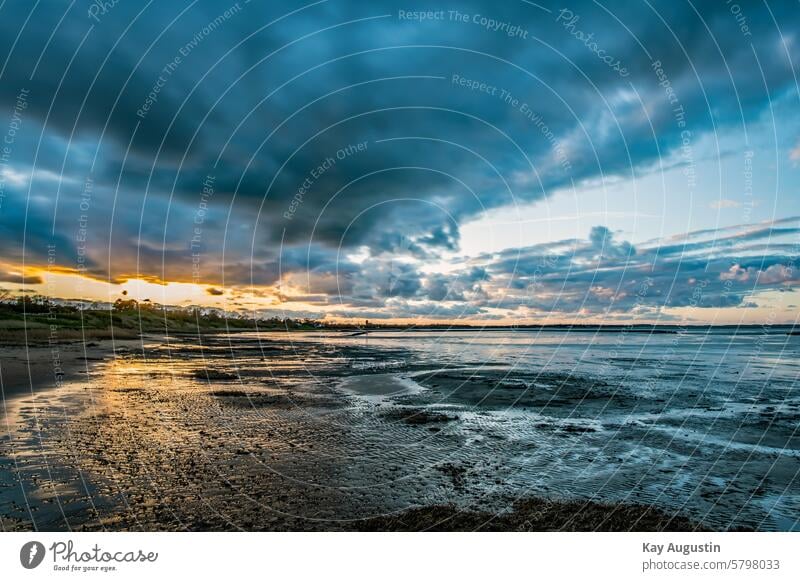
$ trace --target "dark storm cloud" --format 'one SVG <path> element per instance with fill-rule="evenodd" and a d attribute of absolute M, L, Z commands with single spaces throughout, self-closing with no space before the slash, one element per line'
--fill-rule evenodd
<path fill-rule="evenodd" d="M 41 284 L 43 281 L 42 277 L 35 275 L 28 275 L 28 276 L 12 273 L 6 273 L 0 272 L 0 282 L 32 285 Z"/>
<path fill-rule="evenodd" d="M 447 1 L 417 6 L 395 2 L 205 2 L 120 3 L 90 15 L 90 2 L 33 4 L 11 0 L 0 8 L 0 108 L 9 119 L 21 90 L 30 91 L 22 129 L 8 157 L 15 171 L 59 178 L 50 182 L 33 177 L 32 194 L 50 199 L 39 207 L 26 204 L 27 188 L 6 188 L 0 215 L 4 260 L 20 260 L 23 223 L 28 257 L 42 260 L 44 245 L 54 239 L 70 258 L 77 253 L 75 231 L 84 213 L 89 217 L 88 269 L 93 276 L 118 280 L 138 274 L 165 280 L 192 280 L 194 252 L 202 253 L 201 280 L 215 284 L 270 285 L 289 272 L 308 272 L 308 285 L 329 288 L 338 275 L 349 298 L 372 303 L 416 297 L 469 297 L 475 286 L 423 276 L 411 265 L 387 267 L 386 256 L 430 259 L 459 247 L 459 224 L 489 208 L 535 200 L 580 181 L 610 175 L 630 176 L 663 157 L 680 157 L 687 130 L 692 145 L 704 135 L 754 119 L 776 98 L 796 88 L 791 59 L 797 59 L 797 23 L 792 2 L 745 6 L 749 30 L 743 31 L 725 3 L 664 2 L 601 6 L 593 2 L 550 3 Z M 615 242 L 609 232 L 598 229 L 592 233 L 592 258 L 614 261 L 641 250 Z M 400 16 L 399 10 L 443 10 L 441 19 L 421 23 Z M 373 258 L 371 275 L 343 255 L 366 247 Z M 90 210 L 80 210 L 87 178 L 93 183 Z M 538 270 L 523 260 L 516 265 L 523 274 Z M 466 22 L 450 15 L 450 9 L 466 15 Z"/>

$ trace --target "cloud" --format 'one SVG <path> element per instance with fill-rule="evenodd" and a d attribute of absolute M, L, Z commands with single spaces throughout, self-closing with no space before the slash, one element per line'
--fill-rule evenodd
<path fill-rule="evenodd" d="M 614 235 L 609 229 L 604 226 L 596 226 L 591 229 L 589 240 L 593 248 L 597 250 L 599 257 L 608 257 L 617 258 L 628 257 L 635 253 L 635 249 L 630 243 L 623 241 L 617 243 L 614 239 Z"/>
<path fill-rule="evenodd" d="M 798 229 L 783 227 L 789 219 L 770 223 L 687 233 L 684 244 L 676 244 L 672 237 L 637 248 L 602 226 L 594 226 L 585 240 L 569 239 L 471 257 L 463 266 L 444 272 L 424 272 L 426 262 L 399 261 L 386 254 L 360 262 L 340 262 L 336 265 L 317 260 L 304 289 L 309 293 L 288 299 L 337 307 L 327 311 L 329 316 L 380 318 L 422 318 L 427 319 L 480 318 L 533 319 L 547 315 L 615 318 L 620 317 L 668 320 L 674 307 L 710 308 L 755 307 L 754 297 L 764 292 L 790 290 L 800 282 L 795 263 L 798 246 L 789 242 L 798 234 Z"/>
<path fill-rule="evenodd" d="M 647 247 L 636 249 L 625 241 L 616 242 L 606 227 L 594 226 L 587 241 L 565 241 L 569 250 L 553 253 L 554 243 L 510 250 L 476 259 L 492 276 L 492 283 L 487 290 L 490 299 L 476 302 L 479 306 L 488 306 L 494 301 L 494 306 L 519 311 L 527 309 L 556 313 L 582 312 L 596 315 L 611 312 L 633 312 L 638 309 L 655 313 L 669 308 L 690 306 L 700 308 L 748 306 L 752 295 L 769 290 L 786 290 L 800 282 L 795 263 L 798 246 L 781 243 L 781 239 L 794 238 L 800 231 L 795 228 L 779 228 L 773 223 L 758 227 L 741 226 L 736 234 L 721 229 L 719 237 L 715 231 L 691 232 L 684 237 L 698 241 L 681 245 L 673 244 L 673 240 L 651 241 Z M 613 252 L 597 252 L 611 247 Z"/>
<path fill-rule="evenodd" d="M 24 275 L 19 273 L 7 272 L 0 272 L 0 282 L 29 285 L 38 285 L 43 283 L 44 281 L 42 277 L 38 275 Z"/>
<path fill-rule="evenodd" d="M 781 36 L 798 32 L 790 4 L 747 9 L 752 36 L 744 43 L 726 4 L 710 3 L 697 7 L 675 3 L 625 5 L 613 14 L 592 1 L 574 2 L 569 8 L 604 53 L 617 58 L 629 74 L 623 77 L 556 20 L 558 3 L 446 1 L 440 9 L 493 17 L 527 32 L 526 38 L 505 36 L 472 21 L 416 22 L 400 18 L 396 2 L 245 3 L 226 17 L 220 4 L 117 3 L 97 22 L 87 16 L 87 0 L 57 7 L 11 2 L 0 8 L 0 49 L 8 58 L 0 79 L 0 109 L 12 114 L 23 88 L 28 95 L 3 176 L 31 176 L 23 184 L 3 177 L 0 236 L 5 261 L 42 266 L 50 244 L 57 246 L 57 266 L 74 270 L 80 262 L 89 276 L 119 282 L 132 277 L 189 282 L 199 273 L 203 284 L 271 288 L 292 281 L 304 289 L 297 296 L 343 298 L 351 305 L 411 312 L 406 304 L 469 303 L 469 313 L 484 317 L 505 282 L 513 292 L 532 277 L 543 284 L 565 265 L 561 283 L 608 277 L 628 259 L 642 269 L 653 258 L 651 248 L 631 245 L 601 225 L 550 267 L 546 248 L 522 249 L 516 278 L 503 269 L 512 256 L 479 266 L 488 276 L 478 281 L 427 272 L 422 263 L 446 260 L 459 250 L 461 224 L 493 208 L 511 208 L 587 182 L 624 180 L 663 161 L 682 163 L 682 132 L 688 127 L 693 142 L 755 119 L 795 86 L 792 64 L 800 55 L 794 43 L 776 52 Z M 569 303 L 606 305 L 611 279 L 588 294 L 582 288 Z M 664 243 L 660 255 L 706 251 L 704 246 Z M 600 272 L 579 268 L 578 256 Z M 362 262 L 347 258 L 360 252 Z"/>

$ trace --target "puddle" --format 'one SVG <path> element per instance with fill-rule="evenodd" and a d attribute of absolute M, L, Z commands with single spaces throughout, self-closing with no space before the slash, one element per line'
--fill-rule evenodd
<path fill-rule="evenodd" d="M 422 392 L 424 388 L 410 378 L 394 374 L 368 374 L 348 377 L 339 384 L 339 388 L 346 392 L 375 402 L 379 402 L 385 399 L 402 396 L 416 394 Z"/>

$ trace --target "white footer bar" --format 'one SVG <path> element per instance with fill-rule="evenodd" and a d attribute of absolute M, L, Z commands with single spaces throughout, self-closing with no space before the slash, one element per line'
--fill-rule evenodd
<path fill-rule="evenodd" d="M 800 535 L 792 533 L 324 533 L 31 533 L 0 533 L 0 570 L 3 579 L 69 578 L 138 579 L 183 578 L 194 573 L 205 580 L 217 574 L 221 579 L 326 579 L 367 580 L 490 579 L 684 579 L 800 579 Z"/>

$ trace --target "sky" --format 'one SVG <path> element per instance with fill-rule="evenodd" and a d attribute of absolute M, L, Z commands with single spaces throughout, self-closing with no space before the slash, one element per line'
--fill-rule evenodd
<path fill-rule="evenodd" d="M 461 1 L 456 2 L 256 1 L 95 2 L 7 0 L 0 10 L 0 290 L 109 302 L 124 296 L 177 306 L 199 305 L 268 316 L 350 320 L 485 323 L 792 324 L 800 313 L 796 262 L 800 245 L 800 37 L 797 2 L 599 2 Z"/>

